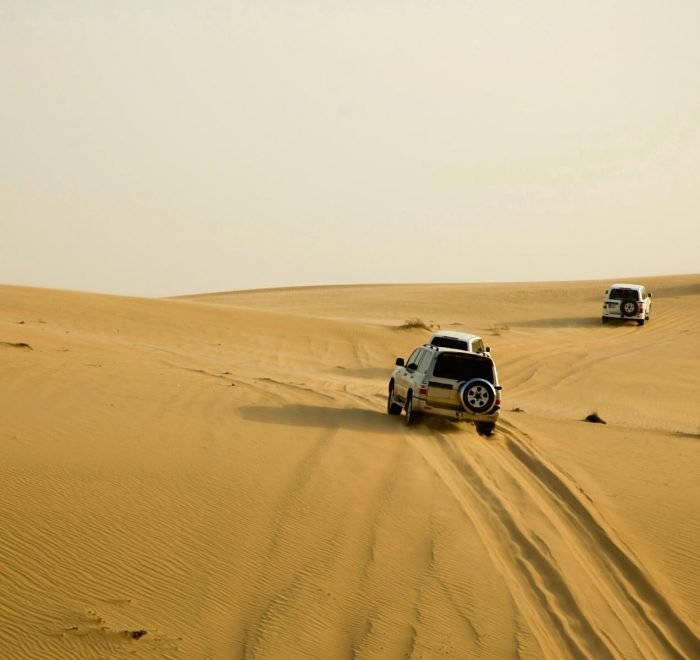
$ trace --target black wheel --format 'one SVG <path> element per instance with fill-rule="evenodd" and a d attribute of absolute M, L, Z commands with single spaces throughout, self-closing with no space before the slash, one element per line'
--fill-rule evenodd
<path fill-rule="evenodd" d="M 387 411 L 389 415 L 400 415 L 402 411 L 402 407 L 397 403 L 395 402 L 394 395 L 394 388 L 393 383 L 390 383 L 388 392 Z"/>
<path fill-rule="evenodd" d="M 495 422 L 475 422 L 477 433 L 482 436 L 488 437 L 492 435 L 495 429 Z"/>
<path fill-rule="evenodd" d="M 406 401 L 405 410 L 405 425 L 410 426 L 414 425 L 420 420 L 420 414 L 414 411 L 412 397 L 411 393 L 409 393 Z"/>
<path fill-rule="evenodd" d="M 482 413 L 491 409 L 494 404 L 496 397 L 496 393 L 493 385 L 486 380 L 481 378 L 475 378 L 461 385 L 459 392 L 463 407 L 467 410 L 474 413 Z"/>
<path fill-rule="evenodd" d="M 609 318 L 604 316 L 602 317 L 601 318 L 602 324 L 607 324 L 609 320 Z"/>
<path fill-rule="evenodd" d="M 628 300 L 623 300 L 620 304 L 621 317 L 632 317 L 636 315 L 639 310 L 639 306 L 638 302 L 632 299 L 626 299 Z"/>
<path fill-rule="evenodd" d="M 643 320 L 638 320 L 637 322 L 639 326 L 643 326 L 645 324 L 645 320 L 641 319 Z"/>

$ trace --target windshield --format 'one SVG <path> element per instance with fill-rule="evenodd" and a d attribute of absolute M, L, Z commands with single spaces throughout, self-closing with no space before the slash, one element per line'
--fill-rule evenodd
<path fill-rule="evenodd" d="M 439 355 L 435 366 L 433 372 L 434 377 L 446 378 L 454 380 L 468 380 L 474 378 L 483 378 L 494 385 L 493 363 L 490 359 L 473 354 L 462 354 L 445 352 Z"/>

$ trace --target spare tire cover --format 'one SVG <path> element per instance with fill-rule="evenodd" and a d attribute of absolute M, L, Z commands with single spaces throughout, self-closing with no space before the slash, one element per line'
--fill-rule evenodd
<path fill-rule="evenodd" d="M 620 304 L 620 310 L 622 316 L 635 316 L 639 310 L 639 306 L 638 302 L 632 299 L 625 299 Z"/>
<path fill-rule="evenodd" d="M 460 400 L 464 408 L 469 411 L 475 413 L 484 413 L 490 411 L 495 402 L 496 396 L 496 392 L 494 386 L 486 380 L 481 378 L 474 378 L 461 385 L 459 391 Z"/>

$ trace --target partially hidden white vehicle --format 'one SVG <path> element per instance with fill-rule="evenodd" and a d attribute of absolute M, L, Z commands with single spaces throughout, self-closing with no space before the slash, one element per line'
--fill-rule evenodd
<path fill-rule="evenodd" d="M 615 283 L 606 289 L 602 309 L 602 324 L 607 323 L 611 320 L 636 321 L 640 326 L 649 320 L 652 300 L 652 294 L 647 292 L 644 285 L 623 283 Z"/>
<path fill-rule="evenodd" d="M 434 346 L 456 349 L 476 353 L 490 355 L 490 347 L 485 346 L 483 340 L 480 336 L 471 333 L 441 330 L 434 333 L 428 343 Z"/>

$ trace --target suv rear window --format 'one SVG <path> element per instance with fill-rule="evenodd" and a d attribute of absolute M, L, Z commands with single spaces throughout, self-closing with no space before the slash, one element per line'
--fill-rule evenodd
<path fill-rule="evenodd" d="M 639 293 L 636 289 L 619 288 L 615 288 L 610 291 L 609 296 L 609 300 L 623 300 L 631 298 L 635 300 L 639 300 Z"/>
<path fill-rule="evenodd" d="M 466 341 L 454 338 L 452 337 L 441 336 L 432 338 L 431 343 L 434 346 L 455 349 L 469 351 L 469 345 Z"/>
<path fill-rule="evenodd" d="M 475 354 L 462 354 L 445 352 L 440 354 L 437 359 L 433 372 L 434 377 L 446 378 L 456 380 L 468 380 L 472 378 L 483 378 L 494 385 L 493 365 L 492 361 L 486 357 L 479 356 Z"/>

